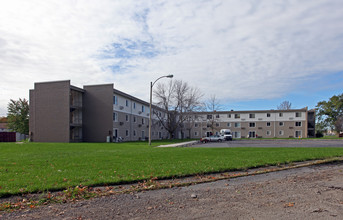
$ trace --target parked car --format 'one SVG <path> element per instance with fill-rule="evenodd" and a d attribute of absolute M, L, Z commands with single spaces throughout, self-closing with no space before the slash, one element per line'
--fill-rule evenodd
<path fill-rule="evenodd" d="M 221 142 L 225 140 L 225 137 L 224 136 L 214 135 L 213 136 L 205 137 L 200 139 L 200 140 L 202 143 L 213 142 Z"/>

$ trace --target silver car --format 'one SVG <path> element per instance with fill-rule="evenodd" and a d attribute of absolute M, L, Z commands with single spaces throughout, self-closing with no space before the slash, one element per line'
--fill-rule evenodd
<path fill-rule="evenodd" d="M 209 142 L 221 142 L 225 140 L 225 137 L 224 136 L 216 135 L 212 135 L 212 136 L 201 138 L 201 139 L 200 141 L 204 143 Z"/>

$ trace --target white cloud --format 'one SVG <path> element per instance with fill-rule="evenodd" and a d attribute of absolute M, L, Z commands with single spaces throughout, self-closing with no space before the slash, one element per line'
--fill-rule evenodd
<path fill-rule="evenodd" d="M 25 1 L 13 0 L 1 2 L 0 11 L 0 115 L 5 114 L 8 100 L 23 97 L 28 98 L 28 90 L 33 87 L 33 82 L 69 79 L 77 86 L 85 84 L 108 83 L 114 82 L 115 87 L 143 99 L 148 100 L 149 82 L 164 74 L 174 74 L 176 79 L 183 79 L 198 87 L 206 94 L 216 94 L 221 100 L 247 100 L 279 98 L 302 85 L 309 79 L 343 70 L 343 23 L 342 2 L 338 0 L 284 1 L 267 0 L 259 1 L 218 0 L 214 1 L 136 1 L 132 0 L 114 1 L 107 0 L 99 1 Z"/>

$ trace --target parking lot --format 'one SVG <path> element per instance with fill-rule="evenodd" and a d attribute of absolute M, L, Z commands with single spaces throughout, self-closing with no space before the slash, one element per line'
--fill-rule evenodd
<path fill-rule="evenodd" d="M 272 139 L 269 140 L 263 139 L 264 140 L 254 139 L 249 140 L 245 139 L 241 139 L 243 140 L 238 140 L 219 142 L 211 142 L 203 144 L 201 143 L 190 146 L 193 147 L 343 147 L 343 139 L 332 139 L 334 140 L 326 139 L 276 139 L 278 140 Z"/>

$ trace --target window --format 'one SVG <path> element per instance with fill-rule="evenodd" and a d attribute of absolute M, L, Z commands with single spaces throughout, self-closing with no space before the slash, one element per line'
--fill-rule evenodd
<path fill-rule="evenodd" d="M 113 103 L 114 105 L 118 105 L 118 100 L 117 96 L 113 96 Z"/>
<path fill-rule="evenodd" d="M 127 114 L 126 116 L 126 120 L 128 123 L 129 119 L 129 116 Z"/>
<path fill-rule="evenodd" d="M 216 123 L 216 127 L 219 127 L 219 123 Z"/>
<path fill-rule="evenodd" d="M 145 131 L 143 131 L 145 130 L 141 131 L 141 137 L 144 141 L 145 137 Z"/>
<path fill-rule="evenodd" d="M 134 101 L 133 106 L 133 108 L 136 109 L 136 103 Z"/>
<path fill-rule="evenodd" d="M 133 122 L 136 123 L 136 117 L 134 115 L 133 120 Z"/>
<path fill-rule="evenodd" d="M 279 135 L 284 135 L 284 131 L 282 130 L 280 130 L 279 133 Z"/>
<path fill-rule="evenodd" d="M 249 118 L 255 118 L 255 114 L 251 113 L 253 114 L 249 114 Z"/>
<path fill-rule="evenodd" d="M 255 127 L 256 126 L 255 123 L 249 123 L 249 127 Z"/>
<path fill-rule="evenodd" d="M 142 112 L 146 111 L 145 110 L 145 106 L 142 105 Z"/>
<path fill-rule="evenodd" d="M 237 131 L 232 134 L 234 134 L 234 138 L 241 138 L 241 133 L 238 131 Z"/>
<path fill-rule="evenodd" d="M 269 113 L 267 113 L 267 117 L 271 117 L 271 114 Z"/>
<path fill-rule="evenodd" d="M 133 130 L 133 136 L 136 136 L 136 130 Z"/>
<path fill-rule="evenodd" d="M 240 114 L 235 114 L 235 118 L 238 119 L 236 118 L 240 118 Z"/>
<path fill-rule="evenodd" d="M 296 117 L 301 117 L 301 112 L 296 112 Z"/>
<path fill-rule="evenodd" d="M 143 125 L 145 121 L 143 117 L 142 119 L 142 123 Z"/>
<path fill-rule="evenodd" d="M 217 113 L 216 118 L 220 118 L 220 115 L 218 114 Z"/>
<path fill-rule="evenodd" d="M 237 128 L 241 127 L 241 126 L 240 122 L 236 122 L 238 123 L 235 123 L 235 127 Z"/>
<path fill-rule="evenodd" d="M 198 127 L 198 124 L 196 123 L 195 122 L 194 127 Z"/>
<path fill-rule="evenodd" d="M 271 122 L 267 122 L 267 127 L 270 127 L 271 126 Z"/>
<path fill-rule="evenodd" d="M 129 136 L 129 132 L 130 131 L 126 130 L 126 136 Z"/>
<path fill-rule="evenodd" d="M 212 115 L 207 115 L 207 119 L 212 119 Z"/>
<path fill-rule="evenodd" d="M 302 125 L 302 123 L 300 122 L 295 122 L 295 126 L 297 127 L 301 127 Z"/>
<path fill-rule="evenodd" d="M 284 122 L 279 122 L 279 126 L 284 126 Z"/>
<path fill-rule="evenodd" d="M 269 130 L 266 131 L 267 136 L 270 136 L 271 135 L 271 131 Z"/>
<path fill-rule="evenodd" d="M 283 117 L 283 113 L 279 113 L 279 117 Z"/>
<path fill-rule="evenodd" d="M 117 113 L 114 112 L 113 115 L 113 121 L 117 122 L 118 121 L 118 117 Z"/>
<path fill-rule="evenodd" d="M 126 100 L 126 101 L 126 105 L 128 108 L 129 104 L 128 100 Z"/>
<path fill-rule="evenodd" d="M 231 123 L 227 123 L 227 127 L 231 127 Z"/>
<path fill-rule="evenodd" d="M 231 118 L 231 114 L 229 114 L 228 113 L 227 118 Z"/>
<path fill-rule="evenodd" d="M 295 137 L 297 138 L 301 138 L 302 136 L 302 131 L 301 130 L 299 131 L 295 131 Z"/>
<path fill-rule="evenodd" d="M 250 138 L 255 138 L 256 136 L 256 132 L 254 131 L 249 131 L 249 134 L 248 134 Z"/>
<path fill-rule="evenodd" d="M 198 136 L 198 132 L 196 130 L 194 133 L 194 136 Z"/>

